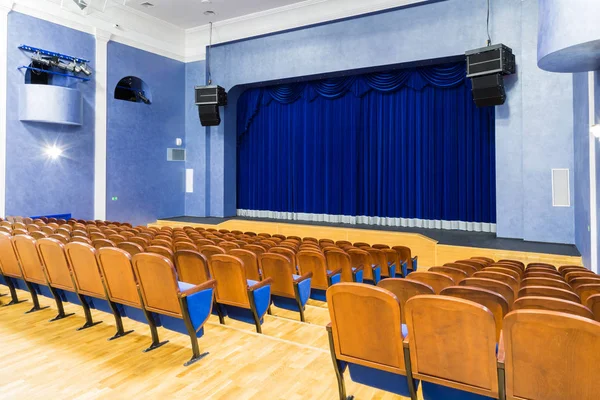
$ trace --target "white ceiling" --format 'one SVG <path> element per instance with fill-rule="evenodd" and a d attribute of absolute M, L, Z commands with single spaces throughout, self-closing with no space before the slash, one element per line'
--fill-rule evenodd
<path fill-rule="evenodd" d="M 172 0 L 126 0 L 126 6 L 160 19 L 182 28 L 186 29 L 205 25 L 211 22 L 216 22 L 287 6 L 297 3 L 312 3 L 315 1 L 283 0 Z M 207 16 L 203 13 L 209 10 L 213 11 L 217 14 L 213 16 Z M 154 7 L 145 7 L 141 5 L 146 2 L 152 3 Z"/>

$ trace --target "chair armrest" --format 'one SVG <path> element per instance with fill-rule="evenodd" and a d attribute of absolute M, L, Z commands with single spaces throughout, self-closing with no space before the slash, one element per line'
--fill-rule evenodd
<path fill-rule="evenodd" d="M 502 364 L 502 368 L 503 367 L 505 360 L 505 349 L 503 337 L 503 333 L 501 330 L 500 334 L 498 346 L 497 359 L 499 364 Z"/>
<path fill-rule="evenodd" d="M 260 282 L 257 283 L 252 286 L 249 287 L 248 290 L 253 291 L 259 289 L 272 283 L 273 279 L 269 277 Z"/>
<path fill-rule="evenodd" d="M 332 324 L 330 321 L 326 326 L 327 331 L 331 332 L 332 330 Z"/>
<path fill-rule="evenodd" d="M 331 277 L 342 272 L 341 268 L 338 268 L 338 269 L 328 272 L 327 275 L 329 277 Z"/>
<path fill-rule="evenodd" d="M 364 269 L 365 268 L 361 265 L 357 267 L 353 267 L 354 269 L 353 273 L 355 274 L 359 271 L 363 271 Z"/>
<path fill-rule="evenodd" d="M 198 285 L 179 293 L 179 297 L 181 298 L 189 296 L 204 290 L 212 288 L 214 289 L 216 286 L 216 280 L 212 279 Z"/>
<path fill-rule="evenodd" d="M 312 271 L 309 272 L 295 279 L 294 280 L 295 283 L 299 283 L 308 279 L 312 278 L 313 274 Z"/>
<path fill-rule="evenodd" d="M 408 349 L 409 349 L 409 338 L 408 336 L 403 339 L 403 348 Z"/>

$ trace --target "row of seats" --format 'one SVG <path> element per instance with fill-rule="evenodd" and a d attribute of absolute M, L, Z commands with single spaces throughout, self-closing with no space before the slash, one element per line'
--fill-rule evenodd
<path fill-rule="evenodd" d="M 600 362 L 600 323 L 569 313 L 536 309 L 520 309 L 510 312 L 501 320 L 502 328 L 499 335 L 498 321 L 486 304 L 485 297 L 474 294 L 467 299 L 462 296 L 460 291 L 472 291 L 479 294 L 494 293 L 483 289 L 459 286 L 444 289 L 442 295 L 428 294 L 415 294 L 403 304 L 393 291 L 386 289 L 395 286 L 385 281 L 410 281 L 390 279 L 382 281 L 378 287 L 343 282 L 328 289 L 327 296 L 331 322 L 328 326 L 331 354 L 337 378 L 340 399 L 347 399 L 343 372 L 348 369 L 351 379 L 355 382 L 416 399 L 417 387 L 421 385 L 424 400 L 451 400 L 520 399 L 543 400 L 573 399 L 588 400 L 596 399 L 600 385 L 593 375 L 593 367 Z"/>

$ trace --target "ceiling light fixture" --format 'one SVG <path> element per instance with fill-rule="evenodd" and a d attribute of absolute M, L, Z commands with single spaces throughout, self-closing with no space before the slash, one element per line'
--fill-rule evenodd
<path fill-rule="evenodd" d="M 62 156 L 63 150 L 55 145 L 50 146 L 46 147 L 44 151 L 48 158 L 55 160 Z"/>
<path fill-rule="evenodd" d="M 590 132 L 595 138 L 600 139 L 600 124 L 594 124 L 596 125 L 592 125 L 590 129 Z"/>
<path fill-rule="evenodd" d="M 206 12 L 205 10 L 203 14 L 206 16 L 213 16 L 217 14 L 215 12 L 211 10 L 207 10 Z"/>
<path fill-rule="evenodd" d="M 144 2 L 140 4 L 142 7 L 149 8 L 154 7 L 154 4 L 149 2 Z"/>

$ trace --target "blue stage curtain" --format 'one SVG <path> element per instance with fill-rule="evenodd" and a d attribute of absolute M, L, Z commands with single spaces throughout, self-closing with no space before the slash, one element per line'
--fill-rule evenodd
<path fill-rule="evenodd" d="M 252 89 L 243 93 L 238 103 L 238 162 L 237 195 L 238 209 L 289 213 L 288 218 L 304 219 L 297 214 L 347 216 L 388 217 L 376 223 L 395 225 L 388 219 L 395 218 L 444 222 L 455 221 L 494 224 L 496 219 L 494 128 L 494 108 L 475 108 L 470 90 L 470 83 L 465 77 L 465 63 L 452 64 Z"/>

